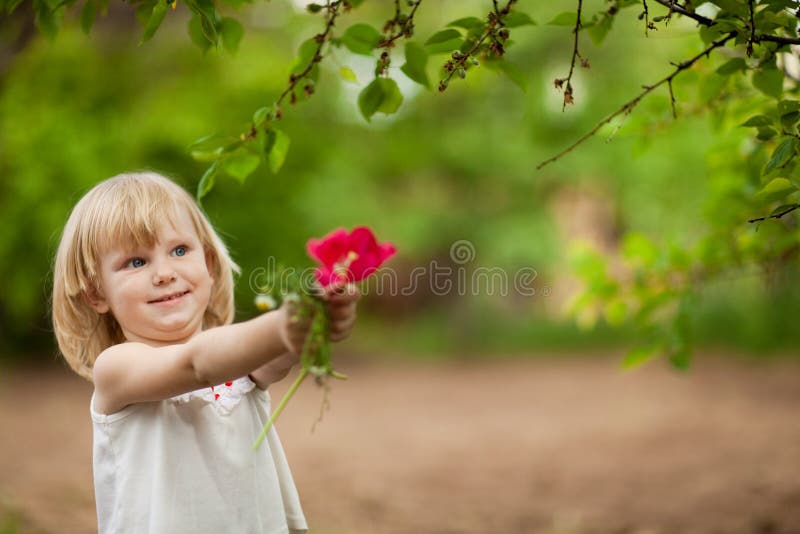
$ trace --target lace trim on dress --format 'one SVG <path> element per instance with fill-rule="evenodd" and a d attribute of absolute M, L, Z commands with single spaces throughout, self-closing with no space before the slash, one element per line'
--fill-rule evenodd
<path fill-rule="evenodd" d="M 208 388 L 199 389 L 170 398 L 169 400 L 176 403 L 187 403 L 195 399 L 199 399 L 211 404 L 218 413 L 222 415 L 228 415 L 247 393 L 253 390 L 255 384 L 249 377 L 245 376 L 229 382 Z"/>

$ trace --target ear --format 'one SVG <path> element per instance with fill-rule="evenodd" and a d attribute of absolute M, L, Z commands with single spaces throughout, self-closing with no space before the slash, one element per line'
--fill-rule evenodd
<path fill-rule="evenodd" d="M 215 255 L 211 249 L 205 249 L 205 259 L 208 273 L 212 281 L 212 286 L 214 282 L 214 277 L 216 269 L 217 264 Z"/>
<path fill-rule="evenodd" d="M 94 288 L 90 288 L 82 294 L 84 301 L 98 313 L 103 314 L 108 312 L 110 308 L 107 302 L 100 291 Z"/>

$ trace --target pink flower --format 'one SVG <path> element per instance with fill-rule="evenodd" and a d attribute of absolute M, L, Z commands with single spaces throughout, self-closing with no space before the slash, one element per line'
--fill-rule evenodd
<path fill-rule="evenodd" d="M 307 251 L 310 257 L 322 265 L 316 269 L 316 278 L 323 287 L 339 282 L 343 283 L 360 281 L 376 271 L 382 264 L 396 252 L 395 246 L 390 243 L 378 243 L 372 231 L 368 227 L 356 227 L 349 235 L 344 228 L 337 229 L 320 239 L 310 239 L 307 243 Z"/>

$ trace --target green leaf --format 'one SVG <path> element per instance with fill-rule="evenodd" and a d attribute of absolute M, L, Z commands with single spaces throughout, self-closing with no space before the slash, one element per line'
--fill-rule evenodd
<path fill-rule="evenodd" d="M 242 141 L 238 138 L 232 136 L 213 134 L 199 139 L 190 145 L 188 149 L 194 159 L 198 161 L 212 161 L 218 159 L 221 155 L 232 151 L 242 145 Z"/>
<path fill-rule="evenodd" d="M 376 78 L 359 94 L 358 101 L 359 108 L 362 114 L 369 123 L 373 115 L 377 112 L 388 114 L 396 112 L 402 102 L 403 98 L 395 81 L 389 78 Z"/>
<path fill-rule="evenodd" d="M 646 268 L 650 268 L 654 266 L 659 257 L 659 249 L 655 243 L 647 237 L 640 233 L 632 232 L 625 235 L 622 247 L 622 255 L 629 262 L 638 264 Z"/>
<path fill-rule="evenodd" d="M 603 314 L 610 326 L 619 326 L 623 324 L 627 317 L 627 310 L 628 312 L 627 304 L 623 300 L 616 298 L 607 302 L 603 309 Z"/>
<path fill-rule="evenodd" d="M 85 34 L 89 34 L 92 27 L 94 23 L 96 15 L 96 11 L 95 0 L 86 0 L 81 12 L 81 28 Z"/>
<path fill-rule="evenodd" d="M 770 159 L 762 171 L 762 175 L 767 175 L 772 171 L 786 165 L 794 156 L 796 152 L 798 140 L 794 137 L 786 137 L 776 148 L 772 154 Z"/>
<path fill-rule="evenodd" d="M 777 135 L 777 131 L 770 127 L 757 127 L 758 134 L 757 135 L 757 139 L 761 141 L 767 141 L 773 138 Z"/>
<path fill-rule="evenodd" d="M 713 0 L 712 3 L 719 7 L 725 12 L 731 13 L 738 16 L 743 17 L 748 15 L 748 9 L 747 2 L 743 2 L 739 0 Z"/>
<path fill-rule="evenodd" d="M 218 161 L 215 161 L 205 172 L 201 178 L 197 188 L 197 199 L 200 200 L 209 192 L 213 189 L 218 169 Z"/>
<path fill-rule="evenodd" d="M 528 83 L 527 76 L 519 67 L 507 60 L 498 61 L 500 70 L 516 85 L 524 92 L 527 92 Z"/>
<path fill-rule="evenodd" d="M 462 28 L 466 30 L 473 30 L 482 29 L 484 26 L 484 22 L 480 19 L 476 17 L 466 17 L 455 20 L 451 22 L 446 25 L 448 27 L 455 27 Z"/>
<path fill-rule="evenodd" d="M 751 117 L 745 122 L 740 125 L 742 127 L 749 127 L 770 126 L 772 125 L 772 121 L 768 116 L 762 115 L 756 115 Z"/>
<path fill-rule="evenodd" d="M 158 0 L 153 8 L 145 28 L 144 32 L 139 42 L 139 46 L 151 39 L 160 26 L 164 19 L 167 12 L 168 7 L 165 0 Z"/>
<path fill-rule="evenodd" d="M 564 26 L 575 26 L 577 21 L 577 13 L 574 11 L 570 11 L 566 12 L 563 12 L 555 16 L 547 25 Z"/>
<path fill-rule="evenodd" d="M 778 111 L 779 115 L 783 115 L 791 112 L 800 110 L 800 101 L 790 100 L 781 100 L 778 104 Z"/>
<path fill-rule="evenodd" d="M 799 205 L 795 203 L 796 204 L 784 204 L 777 207 L 770 213 L 770 216 L 774 216 L 785 212 L 791 209 L 797 209 Z"/>
<path fill-rule="evenodd" d="M 393 114 L 398 110 L 403 100 L 403 96 L 399 89 L 398 85 L 395 80 L 388 78 L 380 78 L 380 83 L 383 88 L 383 99 L 378 109 L 378 111 L 384 114 Z"/>
<path fill-rule="evenodd" d="M 36 26 L 40 32 L 50 40 L 54 40 L 58 33 L 63 15 L 63 8 L 59 8 L 58 10 L 53 10 L 44 3 L 39 3 L 34 20 Z"/>
<path fill-rule="evenodd" d="M 674 368 L 681 371 L 686 371 L 689 369 L 691 362 L 691 353 L 688 348 L 683 347 L 671 353 L 669 357 L 669 361 Z"/>
<path fill-rule="evenodd" d="M 313 38 L 312 38 L 305 41 L 299 46 L 297 55 L 291 69 L 292 73 L 297 74 L 303 71 L 306 67 L 313 59 L 319 46 Z"/>
<path fill-rule="evenodd" d="M 430 89 L 430 82 L 426 70 L 428 58 L 428 53 L 424 47 L 415 42 L 411 41 L 406 43 L 405 50 L 405 55 L 406 63 L 401 67 L 401 71 L 410 79 Z"/>
<path fill-rule="evenodd" d="M 199 23 L 200 29 L 208 41 L 216 47 L 220 45 L 219 41 L 218 28 L 220 22 L 220 18 L 213 0 L 185 0 L 186 4 L 200 19 Z"/>
<path fill-rule="evenodd" d="M 536 22 L 528 15 L 526 13 L 514 10 L 512 10 L 502 19 L 505 26 L 511 28 L 528 25 L 536 25 Z"/>
<path fill-rule="evenodd" d="M 224 159 L 224 171 L 236 179 L 243 184 L 247 177 L 257 169 L 261 161 L 260 157 L 252 153 L 244 148 L 240 148 Z"/>
<path fill-rule="evenodd" d="M 800 111 L 794 111 L 784 114 L 780 117 L 780 121 L 783 129 L 789 132 L 794 131 L 797 123 L 800 118 Z"/>
<path fill-rule="evenodd" d="M 587 28 L 590 37 L 595 45 L 599 46 L 605 39 L 612 27 L 615 16 L 606 15 L 600 19 L 597 23 Z"/>
<path fill-rule="evenodd" d="M 728 76 L 737 72 L 747 70 L 747 64 L 743 58 L 735 58 L 728 61 L 719 67 L 716 71 L 716 73 L 722 76 Z"/>
<path fill-rule="evenodd" d="M 762 92 L 767 95 L 777 99 L 781 98 L 783 91 L 783 80 L 784 76 L 783 71 L 773 68 L 764 68 L 753 73 L 752 83 L 755 87 Z"/>
<path fill-rule="evenodd" d="M 622 365 L 623 369 L 631 369 L 644 363 L 653 357 L 656 353 L 657 347 L 653 346 L 646 346 L 644 347 L 638 347 L 633 349 L 627 353 L 623 360 Z"/>
<path fill-rule="evenodd" d="M 796 189 L 789 179 L 783 178 L 774 178 L 761 189 L 757 194 L 760 196 L 770 195 L 776 193 L 783 193 L 787 191 Z"/>
<path fill-rule="evenodd" d="M 447 29 L 438 32 L 431 36 L 425 43 L 426 46 L 446 42 L 452 40 L 461 38 L 461 33 L 454 29 Z"/>
<path fill-rule="evenodd" d="M 232 55 L 238 51 L 239 45 L 244 34 L 244 30 L 240 22 L 235 19 L 228 17 L 226 17 L 221 20 L 219 29 L 222 39 L 222 43 L 226 51 Z"/>
<path fill-rule="evenodd" d="M 715 24 L 710 26 L 702 26 L 699 31 L 700 37 L 704 44 L 708 45 L 722 37 L 726 32 L 721 24 Z"/>
<path fill-rule="evenodd" d="M 206 35 L 202 27 L 202 16 L 195 14 L 190 20 L 188 24 L 188 31 L 191 41 L 205 52 L 214 44 Z"/>
<path fill-rule="evenodd" d="M 344 80 L 358 85 L 358 79 L 354 71 L 350 68 L 346 66 L 342 66 L 339 70 L 340 77 Z"/>
<path fill-rule="evenodd" d="M 254 112 L 252 120 L 254 125 L 257 127 L 261 126 L 266 120 L 268 115 L 269 115 L 270 109 L 269 107 L 262 107 Z"/>
<path fill-rule="evenodd" d="M 437 53 L 450 52 L 459 48 L 463 42 L 463 38 L 460 32 L 454 29 L 448 29 L 437 32 L 433 35 L 424 43 L 429 53 Z"/>
<path fill-rule="evenodd" d="M 349 27 L 344 33 L 341 38 L 344 45 L 353 53 L 365 55 L 371 55 L 373 50 L 376 48 L 382 39 L 381 35 L 376 29 L 369 25 L 364 23 L 360 23 Z"/>
<path fill-rule="evenodd" d="M 6 13 L 9 15 L 13 14 L 17 7 L 21 4 L 23 0 L 8 0 L 6 4 Z"/>
<path fill-rule="evenodd" d="M 273 174 L 277 174 L 284 164 L 290 144 L 290 137 L 282 131 L 277 129 L 270 129 L 267 133 L 267 138 L 265 146 L 265 152 L 269 168 Z"/>

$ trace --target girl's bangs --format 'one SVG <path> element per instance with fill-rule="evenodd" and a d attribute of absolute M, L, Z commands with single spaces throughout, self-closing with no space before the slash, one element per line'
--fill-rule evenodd
<path fill-rule="evenodd" d="M 122 191 L 118 198 L 108 203 L 109 209 L 98 210 L 93 226 L 96 233 L 92 240 L 96 245 L 94 253 L 99 255 L 106 251 L 120 247 L 127 250 L 132 250 L 142 247 L 153 247 L 158 239 L 158 230 L 166 223 L 176 225 L 175 214 L 185 209 L 194 223 L 195 229 L 199 233 L 195 217 L 190 208 L 181 196 L 174 195 L 160 187 L 146 187 L 138 190 Z"/>

